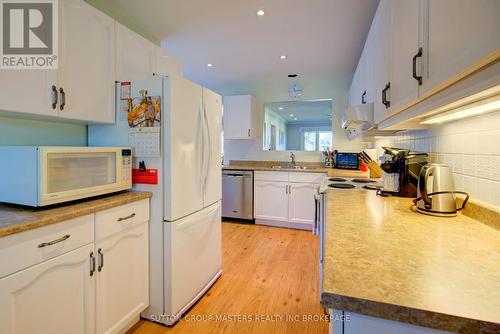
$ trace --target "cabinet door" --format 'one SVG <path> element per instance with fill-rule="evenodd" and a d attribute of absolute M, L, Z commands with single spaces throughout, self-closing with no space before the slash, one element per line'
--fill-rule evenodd
<path fill-rule="evenodd" d="M 92 244 L 77 249 L 6 277 L 0 280 L 0 333 L 5 334 L 50 334 L 59 333 L 88 334 L 95 333 L 95 297 L 94 276 L 90 277 L 90 255 L 94 249 Z"/>
<path fill-rule="evenodd" d="M 309 230 L 313 228 L 315 220 L 315 215 L 316 209 L 314 196 L 318 191 L 318 184 L 296 183 L 290 183 L 289 206 L 289 222 L 296 226 L 298 228 L 307 229 Z"/>
<path fill-rule="evenodd" d="M 114 81 L 115 75 L 114 71 L 115 63 L 114 20 L 108 16 L 81 0 L 66 0 L 60 2 L 60 55 L 58 77 L 58 86 L 65 91 L 65 107 L 58 112 L 61 117 L 96 122 L 105 122 L 110 123 L 114 122 L 115 109 L 114 104 Z"/>
<path fill-rule="evenodd" d="M 391 85 L 390 94 L 391 106 L 388 112 L 396 112 L 409 103 L 418 99 L 418 82 L 413 76 L 413 57 L 418 53 L 419 43 L 419 24 L 420 0 L 392 0 L 392 23 L 391 32 L 392 38 Z M 417 74 L 421 73 L 421 66 L 416 66 Z M 416 65 L 421 64 L 421 58 L 416 59 Z"/>
<path fill-rule="evenodd" d="M 224 139 L 252 139 L 256 137 L 255 124 L 255 102 L 253 97 L 249 95 L 242 95 L 238 96 L 228 96 L 224 97 Z"/>
<path fill-rule="evenodd" d="M 52 86 L 57 85 L 56 80 L 57 74 L 57 70 L 0 70 L 0 111 L 4 111 L 20 113 L 33 114 L 45 116 L 58 116 L 58 106 L 51 107 L 56 98 L 57 91 L 53 91 Z M 29 94 L 29 98 L 25 97 Z"/>
<path fill-rule="evenodd" d="M 116 80 L 121 81 L 130 81 L 143 80 L 151 77 L 155 71 L 154 61 L 156 44 L 155 45 L 141 36 L 122 25 L 117 22 L 115 23 L 116 31 Z"/>
<path fill-rule="evenodd" d="M 424 17 L 424 26 L 426 30 L 426 46 L 424 46 L 424 54 L 428 57 L 422 90 L 422 94 L 426 94 L 436 89 L 440 85 L 445 84 L 471 66 L 479 62 L 493 53 L 499 51 L 500 45 L 500 31 L 498 19 L 500 15 L 500 0 L 483 0 L 479 1 L 465 0 L 426 0 L 426 13 Z"/>
<path fill-rule="evenodd" d="M 97 270 L 97 333 L 116 333 L 122 330 L 141 312 L 149 305 L 149 298 L 148 233 L 148 222 L 144 223 L 133 228 L 96 242 Z"/>
<path fill-rule="evenodd" d="M 389 85 L 391 54 L 390 50 L 391 44 L 390 38 L 391 22 L 391 0 L 381 0 L 377 9 L 372 25 L 374 37 L 373 54 L 373 68 L 375 81 L 374 106 L 374 115 L 375 123 L 377 123 L 387 116 L 388 112 L 388 108 L 383 104 L 382 93 L 388 83 Z M 387 93 L 387 100 L 391 99 L 390 89 L 386 89 Z"/>
<path fill-rule="evenodd" d="M 154 70 L 155 75 L 165 76 L 168 75 L 173 75 L 182 77 L 183 73 L 181 60 L 170 54 L 160 47 L 155 47 L 155 72 Z"/>
<path fill-rule="evenodd" d="M 255 204 L 254 211 L 256 219 L 260 219 L 274 221 L 280 221 L 284 222 L 288 221 L 288 199 L 287 188 L 288 184 L 283 182 L 261 181 L 254 181 L 254 200 Z"/>

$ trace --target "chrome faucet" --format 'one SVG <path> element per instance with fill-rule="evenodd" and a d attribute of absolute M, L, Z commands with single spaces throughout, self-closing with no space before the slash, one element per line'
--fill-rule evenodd
<path fill-rule="evenodd" d="M 290 154 L 291 162 L 291 163 L 294 167 L 296 165 L 295 156 L 295 155 L 292 151 Z"/>

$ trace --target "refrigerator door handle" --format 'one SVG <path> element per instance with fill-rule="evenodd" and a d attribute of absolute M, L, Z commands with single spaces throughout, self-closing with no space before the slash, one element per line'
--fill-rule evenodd
<path fill-rule="evenodd" d="M 200 174 L 199 172 L 200 178 L 200 187 L 202 192 L 204 193 L 204 174 L 205 154 L 205 133 L 204 119 L 202 109 L 202 104 L 200 103 L 198 110 L 201 128 L 201 134 L 202 132 L 201 141 L 202 141 L 201 146 L 201 153 L 200 170 Z"/>
<path fill-rule="evenodd" d="M 205 102 L 203 99 L 203 104 L 204 116 L 207 139 L 207 145 L 204 146 L 206 146 L 208 158 L 206 162 L 205 176 L 204 181 L 204 186 L 206 189 L 206 186 L 208 178 L 209 171 L 211 159 L 211 139 L 210 130 L 208 122 L 206 107 Z"/>

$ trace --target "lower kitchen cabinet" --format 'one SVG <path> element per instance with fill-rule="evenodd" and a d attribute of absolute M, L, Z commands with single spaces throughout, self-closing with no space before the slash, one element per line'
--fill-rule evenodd
<path fill-rule="evenodd" d="M 145 199 L 82 217 L 32 230 L 0 238 L 0 267 L 7 270 L 0 270 L 0 334 L 49 334 L 60 333 L 83 334 L 102 334 L 123 333 L 137 321 L 141 312 L 149 305 L 149 241 L 148 237 L 149 223 L 149 200 Z M 15 253 L 21 255 L 15 259 Z"/>
<path fill-rule="evenodd" d="M 44 334 L 65 333 L 84 334 L 95 333 L 95 279 L 90 274 L 91 267 L 90 262 L 95 247 L 92 243 L 1 279 L 0 280 L 0 333 L 7 334 Z"/>
<path fill-rule="evenodd" d="M 330 311 L 331 320 L 329 334 L 398 334 L 402 333 L 409 334 L 451 334 L 451 332 L 424 327 L 402 322 L 394 321 L 375 317 L 367 316 L 356 313 L 338 310 L 334 311 Z"/>
<path fill-rule="evenodd" d="M 254 175 L 254 213 L 256 224 L 286 227 L 308 230 L 312 230 L 314 226 L 316 209 L 315 200 L 315 194 L 317 194 L 319 186 L 324 174 L 313 173 L 287 172 L 264 172 L 256 171 Z"/>
<path fill-rule="evenodd" d="M 255 219 L 259 219 L 273 221 L 288 221 L 288 195 L 287 197 L 288 184 L 283 182 L 261 181 L 256 180 L 254 183 L 254 191 Z"/>
<path fill-rule="evenodd" d="M 144 222 L 131 229 L 105 239 L 96 243 L 97 268 L 97 333 L 109 334 L 115 333 L 137 319 L 137 315 L 148 306 L 149 299 L 148 276 L 148 222 Z"/>
<path fill-rule="evenodd" d="M 318 184 L 298 183 L 290 183 L 289 188 L 289 222 L 297 227 L 302 226 L 306 229 L 312 229 L 315 219 L 315 196 L 318 191 Z"/>

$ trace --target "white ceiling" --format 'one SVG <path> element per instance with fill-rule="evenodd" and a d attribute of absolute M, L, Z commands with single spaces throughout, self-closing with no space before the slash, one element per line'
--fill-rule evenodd
<path fill-rule="evenodd" d="M 332 114 L 332 100 L 306 100 L 304 101 L 298 101 L 276 102 L 266 104 L 265 108 L 271 110 L 279 115 L 284 119 L 286 123 L 302 122 L 317 123 L 330 123 Z"/>
<path fill-rule="evenodd" d="M 281 78 L 291 73 L 308 76 L 329 74 L 333 75 L 352 74 L 358 61 L 370 25 L 379 0 L 197 0 L 106 0 L 110 6 L 114 6 L 161 40 L 163 46 L 180 58 L 184 64 L 185 74 L 187 78 L 209 86 L 226 84 L 236 82 L 256 82 Z M 256 16 L 257 9 L 265 10 L 265 16 Z M 279 59 L 279 55 L 287 55 L 287 60 L 283 61 Z M 212 63 L 214 67 L 208 68 L 206 63 Z"/>

